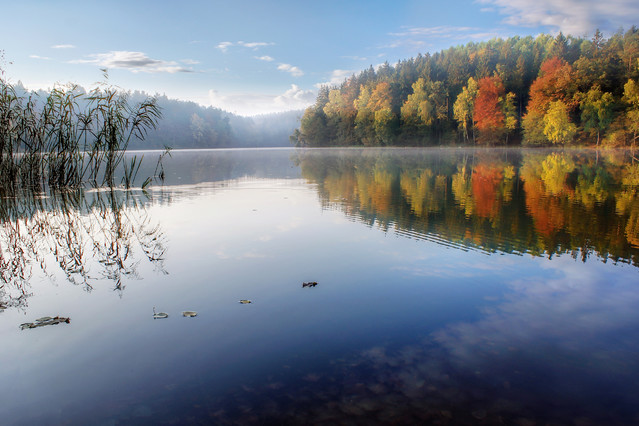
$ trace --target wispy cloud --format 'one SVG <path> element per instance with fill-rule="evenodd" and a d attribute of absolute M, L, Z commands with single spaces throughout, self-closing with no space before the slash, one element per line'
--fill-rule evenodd
<path fill-rule="evenodd" d="M 300 77 L 304 75 L 304 73 L 301 69 L 296 66 L 284 63 L 280 63 L 277 68 L 278 70 L 290 73 L 292 76 L 296 77 Z"/>
<path fill-rule="evenodd" d="M 29 55 L 29 58 L 43 60 L 52 60 L 50 59 L 52 58 L 43 56 L 35 55 Z"/>
<path fill-rule="evenodd" d="M 236 42 L 224 41 L 219 43 L 216 47 L 225 53 L 229 50 L 228 49 L 234 46 L 241 47 L 249 48 L 250 49 L 257 50 L 262 47 L 273 45 L 275 44 L 271 42 L 250 42 L 238 41 Z"/>
<path fill-rule="evenodd" d="M 316 92 L 311 90 L 304 90 L 294 84 L 283 93 L 271 95 L 267 94 L 243 93 L 233 93 L 223 94 L 216 90 L 209 90 L 209 100 L 213 106 L 232 112 L 243 115 L 252 115 L 277 112 L 300 109 L 307 107 L 315 101 Z"/>
<path fill-rule="evenodd" d="M 135 73 L 139 72 L 154 73 L 166 73 L 193 72 L 193 70 L 180 66 L 177 62 L 154 59 L 141 52 L 123 51 L 110 51 L 112 52 L 88 55 L 89 59 L 83 59 L 71 61 L 69 63 L 82 63 L 95 64 L 105 68 L 118 69 L 127 69 Z"/>
<path fill-rule="evenodd" d="M 491 6 L 497 9 L 498 13 L 505 15 L 504 23 L 515 26 L 524 26 L 533 27 L 540 26 L 549 27 L 554 30 L 579 36 L 591 33 L 598 29 L 608 32 L 614 32 L 621 26 L 629 27 L 636 24 L 639 17 L 639 3 L 635 0 L 608 0 L 604 2 L 599 0 L 476 0 L 480 3 Z"/>
<path fill-rule="evenodd" d="M 416 36 L 451 38 L 459 35 L 460 34 L 466 34 L 471 31 L 476 30 L 476 28 L 470 27 L 439 26 L 434 27 L 417 27 L 407 28 L 403 31 L 394 33 L 390 33 L 390 35 L 399 37 Z"/>
<path fill-rule="evenodd" d="M 273 45 L 275 43 L 267 42 L 247 42 L 239 41 L 237 44 L 244 47 L 256 49 L 260 47 L 269 46 L 269 45 Z"/>
<path fill-rule="evenodd" d="M 200 63 L 201 62 L 196 60 L 190 59 L 183 59 L 179 61 L 181 62 L 188 65 L 196 65 Z"/>
<path fill-rule="evenodd" d="M 264 56 L 254 57 L 257 59 L 263 61 L 270 62 L 274 61 L 274 58 L 270 57 L 272 56 L 265 55 Z"/>
<path fill-rule="evenodd" d="M 55 45 L 51 46 L 51 48 L 56 49 L 72 49 L 76 47 L 75 45 L 69 44 L 58 44 L 60 45 Z"/>
<path fill-rule="evenodd" d="M 382 48 L 396 48 L 406 46 L 417 48 L 424 48 L 428 46 L 432 46 L 434 41 L 449 40 L 484 40 L 505 35 L 501 32 L 497 30 L 488 30 L 475 27 L 442 25 L 433 27 L 407 27 L 398 32 L 388 34 L 396 39 Z"/>
<path fill-rule="evenodd" d="M 366 57 L 358 56 L 354 55 L 356 56 L 342 56 L 342 58 L 351 59 L 351 60 L 360 61 L 365 61 L 369 59 Z"/>

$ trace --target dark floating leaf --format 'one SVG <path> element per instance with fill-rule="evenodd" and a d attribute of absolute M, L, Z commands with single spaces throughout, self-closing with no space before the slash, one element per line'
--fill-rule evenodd
<path fill-rule="evenodd" d="M 316 282 L 304 282 L 302 285 L 303 288 L 308 287 L 313 287 L 317 286 L 318 283 Z"/>
<path fill-rule="evenodd" d="M 21 330 L 35 328 L 50 325 L 56 325 L 62 323 L 70 323 L 70 318 L 66 317 L 59 317 L 61 316 L 52 317 L 46 316 L 48 317 L 42 317 L 37 319 L 32 323 L 29 322 L 21 324 L 19 326 Z"/>

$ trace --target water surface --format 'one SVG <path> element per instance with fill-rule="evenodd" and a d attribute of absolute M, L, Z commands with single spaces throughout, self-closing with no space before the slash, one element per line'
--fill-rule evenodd
<path fill-rule="evenodd" d="M 2 202 L 0 320 L 1 424 L 335 424 L 414 423 L 457 424 L 627 424 L 639 421 L 639 268 L 639 167 L 627 152 L 488 150 L 281 150 L 177 151 L 165 164 L 166 182 L 147 191 L 89 190 L 77 193 L 3 195 Z M 71 323 L 21 330 L 19 324 L 55 314 L 71 318 Z M 153 308 L 170 314 L 167 319 L 153 320 Z M 180 316 L 185 309 L 199 312 L 195 319 Z"/>

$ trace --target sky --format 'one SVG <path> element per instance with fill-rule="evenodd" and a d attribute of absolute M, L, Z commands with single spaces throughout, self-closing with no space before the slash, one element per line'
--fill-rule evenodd
<path fill-rule="evenodd" d="M 0 66 L 4 71 L 4 78 L 13 83 L 20 82 L 29 89 L 47 89 L 70 82 L 89 88 L 102 79 L 102 68 L 108 68 L 110 82 L 127 90 L 138 90 L 220 108 L 241 115 L 254 115 L 303 108 L 313 103 L 319 87 L 324 84 L 336 84 L 366 68 L 439 51 L 448 47 L 500 37 L 563 33 L 590 38 L 597 28 L 607 35 L 639 24 L 639 0 L 430 0 L 356 1 L 340 0 L 314 1 L 286 0 L 281 1 L 245 0 L 160 2 L 143 0 L 80 1 L 70 0 L 21 0 L 3 2 L 0 32 Z"/>

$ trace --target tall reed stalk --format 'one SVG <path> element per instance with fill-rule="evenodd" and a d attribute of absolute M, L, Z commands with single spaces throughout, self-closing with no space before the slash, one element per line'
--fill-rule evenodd
<path fill-rule="evenodd" d="M 150 97 L 135 105 L 130 104 L 128 94 L 109 84 L 107 71 L 103 69 L 106 80 L 87 93 L 75 85 L 56 86 L 44 100 L 35 94 L 19 95 L 14 87 L 5 80 L 4 74 L 0 73 L 0 184 L 5 188 L 17 187 L 48 188 L 75 187 L 87 182 L 97 186 L 115 185 L 116 171 L 122 162 L 131 138 L 144 139 L 149 130 L 155 128 L 162 115 L 155 98 Z M 132 185 L 141 161 L 134 157 L 130 164 L 124 164 L 124 176 L 121 183 L 128 187 Z"/>

